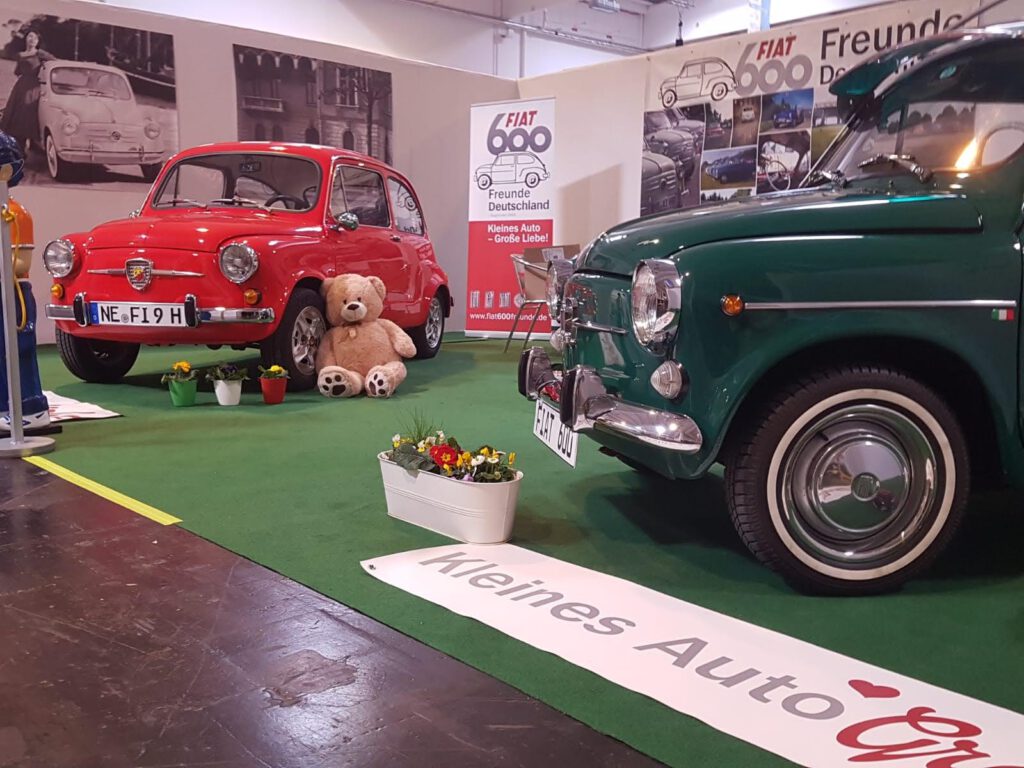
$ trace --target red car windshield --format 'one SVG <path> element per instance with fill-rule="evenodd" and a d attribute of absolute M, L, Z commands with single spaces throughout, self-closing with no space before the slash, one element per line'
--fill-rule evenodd
<path fill-rule="evenodd" d="M 286 211 L 309 211 L 316 205 L 320 195 L 321 175 L 319 166 L 313 161 L 299 156 L 274 153 L 217 153 L 190 157 L 178 162 L 166 176 L 152 203 L 154 208 L 239 206 Z"/>

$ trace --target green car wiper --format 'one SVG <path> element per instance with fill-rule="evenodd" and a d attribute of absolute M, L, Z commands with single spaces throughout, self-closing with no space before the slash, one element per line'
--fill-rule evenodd
<path fill-rule="evenodd" d="M 809 185 L 813 186 L 817 184 L 818 180 L 822 180 L 828 182 L 837 188 L 843 188 L 847 186 L 849 182 L 844 173 L 839 170 L 830 171 L 820 170 L 816 170 L 811 173 L 807 180 Z"/>
<path fill-rule="evenodd" d="M 923 184 L 932 179 L 933 171 L 917 163 L 916 158 L 912 155 L 900 154 L 877 154 L 859 163 L 858 167 L 863 168 L 886 163 L 903 168 L 917 177 Z"/>

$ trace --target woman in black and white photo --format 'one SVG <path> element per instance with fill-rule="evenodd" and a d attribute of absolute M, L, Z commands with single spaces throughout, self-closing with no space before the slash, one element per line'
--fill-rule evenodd
<path fill-rule="evenodd" d="M 5 104 L 0 122 L 0 129 L 6 132 L 16 139 L 20 147 L 27 149 L 27 142 L 38 142 L 39 136 L 38 104 L 39 98 L 39 84 L 38 75 L 43 63 L 55 59 L 53 55 L 42 48 L 42 43 L 39 33 L 30 29 L 25 36 L 25 49 L 17 55 L 14 73 L 17 77 Z"/>

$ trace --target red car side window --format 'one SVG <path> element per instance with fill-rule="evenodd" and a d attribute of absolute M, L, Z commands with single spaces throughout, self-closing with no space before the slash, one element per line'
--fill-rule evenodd
<path fill-rule="evenodd" d="M 403 232 L 422 236 L 425 231 L 423 221 L 423 217 L 415 197 L 408 187 L 401 182 L 393 178 L 388 178 L 388 185 L 396 220 L 396 228 Z"/>
<path fill-rule="evenodd" d="M 378 173 L 368 169 L 351 166 L 341 166 L 340 171 L 346 208 L 350 212 L 356 215 L 362 226 L 390 227 L 390 214 L 382 176 Z"/>

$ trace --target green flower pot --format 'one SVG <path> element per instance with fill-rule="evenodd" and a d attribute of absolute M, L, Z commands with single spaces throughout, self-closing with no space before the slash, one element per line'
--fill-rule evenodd
<path fill-rule="evenodd" d="M 191 406 L 195 404 L 197 385 L 197 381 L 194 379 L 189 381 L 180 381 L 172 380 L 168 382 L 169 386 L 170 397 L 173 405 L 178 407 L 187 406 Z"/>

